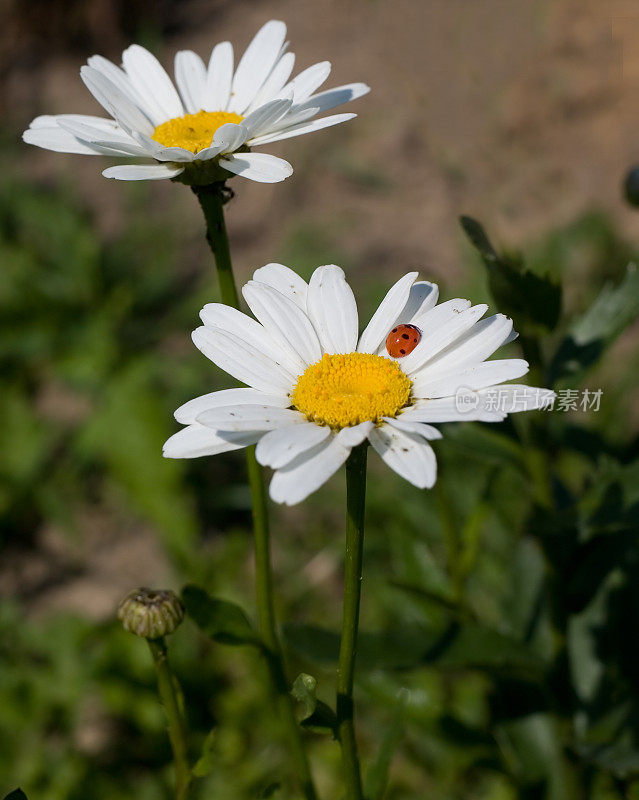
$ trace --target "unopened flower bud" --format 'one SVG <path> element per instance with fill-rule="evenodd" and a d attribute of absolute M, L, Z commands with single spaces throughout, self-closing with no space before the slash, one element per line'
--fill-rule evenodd
<path fill-rule="evenodd" d="M 153 590 L 143 587 L 129 593 L 119 604 L 117 615 L 126 630 L 138 636 L 149 639 L 157 639 L 172 633 L 180 624 L 184 616 L 184 609 L 179 599 L 174 592 L 167 590 Z"/>

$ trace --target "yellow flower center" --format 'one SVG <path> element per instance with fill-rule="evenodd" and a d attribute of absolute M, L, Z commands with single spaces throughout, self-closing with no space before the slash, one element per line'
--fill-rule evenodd
<path fill-rule="evenodd" d="M 372 354 L 350 353 L 345 355 L 337 354 L 333 355 L 325 354 L 321 360 L 309 366 L 297 381 L 292 397 L 293 406 L 307 416 L 310 421 L 336 428 L 342 428 L 355 425 L 368 420 L 377 421 L 386 416 L 393 416 L 409 402 L 411 383 L 396 362 Z"/>
<path fill-rule="evenodd" d="M 167 147 L 180 147 L 195 153 L 210 146 L 215 132 L 223 125 L 229 123 L 237 124 L 245 118 L 233 112 L 218 111 L 212 112 L 202 110 L 195 114 L 189 114 L 169 120 L 156 127 L 151 138 Z"/>

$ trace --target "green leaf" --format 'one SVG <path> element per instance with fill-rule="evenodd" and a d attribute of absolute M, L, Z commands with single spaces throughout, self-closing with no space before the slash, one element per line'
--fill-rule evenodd
<path fill-rule="evenodd" d="M 430 589 L 399 581 L 391 581 L 390 585 L 416 598 L 441 609 L 456 618 L 464 619 L 472 615 L 471 610 L 465 607 L 451 596 L 446 596 L 436 591 Z"/>
<path fill-rule="evenodd" d="M 592 305 L 571 327 L 569 334 L 562 342 L 551 364 L 550 373 L 553 382 L 565 378 L 577 379 L 590 367 L 595 364 L 608 346 L 633 322 L 639 317 L 639 271 L 634 264 L 630 264 L 622 281 L 616 286 L 606 285 Z"/>
<path fill-rule="evenodd" d="M 530 648 L 515 638 L 474 622 L 460 623 L 455 621 L 443 631 L 412 625 L 397 625 L 389 631 L 360 633 L 358 645 L 358 667 L 365 670 L 413 668 L 425 664 L 443 669 L 474 669 L 497 673 L 510 670 L 518 674 L 539 675 L 543 670 L 543 665 Z M 314 626 L 296 624 L 285 626 L 284 631 L 288 644 L 304 657 L 321 664 L 335 663 L 339 649 L 339 634 Z"/>
<path fill-rule="evenodd" d="M 336 736 L 337 724 L 337 719 L 335 714 L 329 706 L 318 699 L 316 695 L 317 681 L 313 676 L 302 672 L 296 679 L 291 690 L 291 695 L 303 705 L 303 713 L 300 719 L 300 724 L 304 727 L 320 731 L 329 730 Z"/>
<path fill-rule="evenodd" d="M 304 714 L 302 719 L 305 719 L 312 715 L 316 708 L 317 704 L 316 690 L 317 684 L 317 680 L 312 676 L 306 673 L 301 673 L 294 681 L 291 691 L 292 696 L 304 706 Z"/>
<path fill-rule="evenodd" d="M 489 288 L 500 310 L 514 319 L 517 329 L 526 334 L 538 332 L 540 328 L 551 332 L 558 323 L 561 311 L 561 286 L 548 275 L 541 276 L 525 268 L 520 260 L 497 253 L 480 223 L 470 217 L 462 216 L 460 222 L 464 231 L 473 245 L 478 251 L 488 271 Z"/>
<path fill-rule="evenodd" d="M 18 788 L 5 796 L 4 800 L 27 800 L 27 796 L 25 794 L 22 790 Z"/>
<path fill-rule="evenodd" d="M 214 764 L 214 759 L 215 731 L 211 730 L 206 737 L 203 744 L 200 757 L 193 767 L 192 772 L 194 776 L 200 778 L 208 776 L 212 771 Z"/>
<path fill-rule="evenodd" d="M 231 602 L 210 597 L 206 591 L 194 585 L 187 585 L 182 591 L 182 599 L 186 612 L 200 629 L 212 639 L 223 644 L 236 645 L 251 644 L 261 647 L 261 641 L 257 633 L 253 628 L 247 616 L 241 607 Z"/>
<path fill-rule="evenodd" d="M 439 641 L 426 655 L 424 661 L 440 668 L 451 669 L 476 669 L 491 672 L 513 672 L 541 674 L 543 670 L 543 663 L 529 647 L 518 640 L 477 623 L 469 623 L 462 625 L 456 623 L 451 625 Z"/>

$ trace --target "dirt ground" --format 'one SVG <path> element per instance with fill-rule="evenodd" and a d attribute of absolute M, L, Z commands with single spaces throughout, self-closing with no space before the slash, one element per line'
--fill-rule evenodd
<path fill-rule="evenodd" d="M 267 18 L 286 20 L 298 71 L 317 61 L 331 59 L 334 69 L 326 87 L 361 80 L 371 85 L 372 93 L 352 105 L 359 118 L 336 129 L 271 145 L 269 151 L 291 160 L 297 172 L 283 184 L 268 186 L 235 180 L 239 201 L 231 205 L 230 224 L 240 278 L 278 256 L 292 229 L 305 225 L 329 231 L 336 250 L 347 253 L 354 267 L 389 279 L 407 268 L 419 268 L 423 275 L 453 282 L 461 276 L 459 213 L 479 216 L 502 242 L 517 246 L 595 206 L 610 213 L 624 232 L 634 236 L 638 217 L 622 203 L 621 183 L 627 168 L 639 159 L 639 3 L 598 0 L 200 0 L 187 0 L 171 11 L 169 3 L 158 4 L 172 19 L 169 32 L 155 49 L 165 64 L 171 64 L 175 50 L 190 47 L 207 58 L 213 43 L 228 38 L 241 50 Z M 38 113 L 101 113 L 77 75 L 83 60 L 97 50 L 116 61 L 128 41 L 118 29 L 108 28 L 103 45 L 82 53 L 82 42 L 75 41 L 72 57 L 51 37 L 40 40 L 38 54 L 18 58 L 6 68 L 3 95 L 6 125 L 18 132 Z M 96 549 L 77 575 L 71 569 L 63 592 L 58 584 L 38 594 L 38 607 L 86 608 L 83 586 L 106 585 L 106 598 L 140 580 L 161 580 L 167 569 L 149 531 L 138 531 L 126 540 L 141 551 L 144 576 L 120 573 L 121 547 Z M 86 202 L 98 211 L 104 231 L 116 231 L 123 218 L 126 193 L 121 184 L 101 178 L 102 159 L 54 154 L 25 147 L 23 169 L 33 177 L 77 183 Z M 185 245 L 201 254 L 201 220 L 193 197 L 180 187 L 158 182 L 149 196 L 181 217 Z M 95 3 L 93 43 L 99 36 L 101 14 L 109 19 L 109 2 Z M 89 610 L 97 616 L 108 613 L 107 602 Z M 44 537 L 55 552 L 61 545 Z"/>

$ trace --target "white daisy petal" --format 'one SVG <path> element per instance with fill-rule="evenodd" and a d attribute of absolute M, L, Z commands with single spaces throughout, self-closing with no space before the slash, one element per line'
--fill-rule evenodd
<path fill-rule="evenodd" d="M 222 167 L 233 173 L 257 182 L 266 183 L 273 183 L 282 181 L 291 175 L 293 171 L 291 164 L 285 160 L 272 155 L 261 153 L 243 153 L 239 155 L 233 155 L 228 158 L 221 158 L 219 162 Z"/>
<path fill-rule="evenodd" d="M 291 351 L 292 355 L 299 361 L 299 375 L 310 364 L 319 360 L 322 356 L 322 349 L 316 333 L 310 320 L 297 304 L 274 288 L 258 281 L 249 281 L 243 288 L 242 293 L 252 312 L 280 346 Z"/>
<path fill-rule="evenodd" d="M 242 387 L 222 390 L 206 394 L 193 399 L 179 407 L 174 413 L 175 420 L 183 424 L 191 424 L 195 422 L 198 415 L 206 410 L 220 406 L 256 404 L 286 408 L 290 405 L 290 399 L 285 395 L 269 395 L 255 389 Z"/>
<path fill-rule="evenodd" d="M 193 114 L 198 113 L 202 108 L 202 99 L 207 76 L 206 68 L 200 56 L 188 49 L 177 53 L 175 57 L 175 80 L 186 111 Z"/>
<path fill-rule="evenodd" d="M 488 308 L 487 304 L 479 304 L 453 315 L 435 330 L 430 329 L 428 334 L 424 334 L 424 328 L 418 325 L 422 333 L 422 339 L 411 353 L 401 359 L 400 364 L 403 371 L 409 375 L 413 375 L 431 359 L 453 342 L 457 341 L 463 334 L 475 325 Z M 434 314 L 436 308 L 424 315 L 423 320 L 427 319 L 429 314 Z"/>
<path fill-rule="evenodd" d="M 401 418 L 410 421 L 439 422 L 470 421 L 497 422 L 503 421 L 509 413 L 539 409 L 551 406 L 555 393 L 548 389 L 515 384 L 495 385 L 476 391 L 465 390 L 459 392 L 454 396 L 431 400 L 419 400 L 409 409 L 402 413 Z"/>
<path fill-rule="evenodd" d="M 436 481 L 437 467 L 435 455 L 430 445 L 420 437 L 408 432 L 386 425 L 382 425 L 371 432 L 369 436 L 370 443 L 387 465 L 401 476 L 419 488 L 431 488 Z"/>
<path fill-rule="evenodd" d="M 165 120 L 164 116 L 156 111 L 137 90 L 132 84 L 126 72 L 107 59 L 99 55 L 94 55 L 87 60 L 87 65 L 103 75 L 126 96 L 127 96 L 132 103 L 141 110 L 154 126 L 159 124 Z"/>
<path fill-rule="evenodd" d="M 351 448 L 344 445 L 338 435 L 331 436 L 309 450 L 302 453 L 291 461 L 284 467 L 276 471 L 271 481 L 269 492 L 272 499 L 276 502 L 292 505 L 302 501 L 326 482 L 348 458 Z"/>
<path fill-rule="evenodd" d="M 294 126 L 306 122 L 317 114 L 317 110 L 313 108 L 299 112 L 297 111 L 290 111 L 276 123 L 272 125 L 268 135 L 273 134 L 280 130 L 289 129 Z M 280 94 L 285 95 L 286 91 Z"/>
<path fill-rule="evenodd" d="M 91 142 L 91 146 L 97 148 L 106 155 L 113 154 L 113 155 L 143 158 L 144 157 L 148 158 L 149 154 L 143 147 L 135 144 L 126 144 L 115 141 L 107 140 L 98 140 Z"/>
<path fill-rule="evenodd" d="M 149 137 L 139 133 L 133 132 L 132 136 L 141 146 L 146 148 L 148 153 L 155 159 L 161 161 L 174 161 L 180 163 L 187 163 L 194 160 L 194 155 L 191 151 L 178 147 L 167 147 L 157 142 Z"/>
<path fill-rule="evenodd" d="M 374 353 L 386 338 L 397 316 L 407 303 L 411 287 L 418 275 L 416 271 L 405 275 L 392 286 L 374 314 L 361 336 L 357 348 L 358 352 L 369 353 Z"/>
<path fill-rule="evenodd" d="M 102 173 L 103 177 L 121 180 L 150 180 L 169 179 L 175 177 L 183 172 L 184 167 L 179 165 L 163 164 L 155 165 L 120 165 L 107 168 Z"/>
<path fill-rule="evenodd" d="M 284 87 L 284 92 L 293 88 L 293 100 L 296 105 L 308 99 L 313 92 L 327 80 L 331 70 L 331 65 L 329 61 L 324 61 L 311 66 L 299 74 Z"/>
<path fill-rule="evenodd" d="M 326 426 L 320 426 L 310 422 L 294 425 L 295 426 L 277 428 L 265 434 L 260 440 L 256 449 L 256 458 L 260 464 L 276 469 L 282 468 L 300 455 L 324 441 L 331 433 L 331 429 Z"/>
<path fill-rule="evenodd" d="M 366 421 L 357 425 L 344 428 L 337 435 L 340 442 L 345 446 L 352 448 L 357 446 L 363 442 L 374 428 L 374 423 L 371 421 Z"/>
<path fill-rule="evenodd" d="M 238 124 L 232 123 L 226 123 L 218 128 L 213 135 L 212 146 L 218 148 L 220 153 L 230 153 L 243 145 L 248 137 L 248 132 L 243 123 Z"/>
<path fill-rule="evenodd" d="M 114 150 L 122 154 L 145 157 L 149 153 L 140 145 L 125 132 L 119 129 L 112 129 L 108 131 L 98 127 L 74 120 L 66 119 L 58 119 L 58 126 L 62 129 L 67 131 L 80 140 L 87 143 Z"/>
<path fill-rule="evenodd" d="M 522 359 L 503 359 L 499 360 L 482 362 L 469 367 L 459 369 L 454 368 L 444 373 L 439 372 L 433 377 L 427 367 L 414 378 L 412 392 L 413 396 L 417 398 L 439 398 L 453 395 L 462 388 L 477 390 L 502 382 L 518 378 L 527 373 L 529 368 L 528 362 Z"/>
<path fill-rule="evenodd" d="M 184 108 L 178 93 L 168 75 L 156 57 L 140 45 L 134 44 L 127 48 L 122 54 L 123 66 L 133 86 L 146 100 L 147 104 L 159 114 L 164 116 L 164 121 L 184 115 Z"/>
<path fill-rule="evenodd" d="M 117 121 L 127 132 L 138 131 L 150 136 L 156 128 L 142 110 L 108 78 L 103 74 L 88 66 L 83 66 L 80 71 L 81 77 L 87 87 L 96 99 Z"/>
<path fill-rule="evenodd" d="M 288 80 L 292 72 L 295 61 L 295 57 L 294 53 L 286 53 L 281 56 L 252 102 L 247 109 L 249 113 L 258 108 L 262 105 L 276 98 L 279 94 Z"/>
<path fill-rule="evenodd" d="M 428 368 L 440 372 L 455 368 L 459 368 L 485 360 L 509 340 L 512 335 L 512 320 L 501 313 L 480 321 L 463 336 L 442 351 L 428 364 Z"/>
<path fill-rule="evenodd" d="M 507 414 L 495 408 L 493 404 L 483 402 L 477 393 L 473 393 L 469 401 L 461 396 L 448 397 L 437 399 L 419 401 L 401 414 L 401 421 L 436 423 L 440 423 L 460 421 L 472 421 L 499 422 L 504 420 Z"/>
<path fill-rule="evenodd" d="M 550 389 L 514 384 L 506 384 L 504 385 L 495 385 L 482 389 L 476 393 L 484 407 L 492 407 L 497 403 L 499 409 L 507 414 L 540 409 L 549 408 L 556 397 L 556 393 Z"/>
<path fill-rule="evenodd" d="M 97 146 L 94 146 L 79 140 L 69 132 L 58 127 L 44 128 L 31 128 L 24 131 L 22 138 L 25 143 L 56 152 L 65 153 L 97 155 L 106 153 Z"/>
<path fill-rule="evenodd" d="M 390 327 L 400 323 L 413 324 L 429 311 L 435 307 L 439 296 L 439 289 L 436 284 L 426 281 L 418 281 L 411 286 L 408 299 L 405 306 L 401 311 Z"/>
<path fill-rule="evenodd" d="M 306 423 L 306 418 L 299 412 L 294 410 L 261 404 L 241 404 L 237 405 L 210 408 L 201 412 L 197 417 L 196 422 L 221 432 L 254 431 L 258 430 L 267 431 L 277 428 Z"/>
<path fill-rule="evenodd" d="M 35 118 L 30 124 L 30 129 L 57 127 L 63 121 L 78 122 L 92 127 L 101 130 L 104 135 L 112 135 L 116 133 L 123 136 L 129 136 L 118 127 L 116 120 L 89 115 L 71 114 L 62 114 L 60 115 L 42 115 Z"/>
<path fill-rule="evenodd" d="M 415 434 L 423 437 L 428 440 L 435 440 L 443 438 L 441 432 L 436 428 L 428 424 L 420 422 L 403 419 L 401 414 L 399 418 L 383 417 L 383 420 L 389 425 L 402 431 Z"/>
<path fill-rule="evenodd" d="M 288 372 L 261 350 L 232 334 L 214 328 L 200 327 L 193 332 L 192 337 L 195 344 L 207 358 L 240 382 L 269 394 L 279 395 L 292 391 L 295 382 Z"/>
<path fill-rule="evenodd" d="M 271 286 L 290 299 L 294 302 L 306 313 L 306 301 L 308 290 L 308 285 L 299 275 L 289 268 L 279 263 L 270 263 L 254 271 L 253 280 Z"/>
<path fill-rule="evenodd" d="M 462 312 L 471 306 L 470 301 L 460 298 L 456 298 L 434 306 L 423 313 L 415 314 L 409 322 L 415 325 L 420 329 L 422 335 L 420 344 L 427 341 L 439 331 L 445 325 L 452 321 Z M 382 343 L 377 353 L 381 355 L 388 355 L 385 348 L 385 343 Z M 395 322 L 407 322 L 403 317 Z M 407 357 L 401 360 L 404 363 Z"/>
<path fill-rule="evenodd" d="M 239 63 L 233 79 L 230 102 L 228 106 L 228 110 L 242 113 L 248 107 L 267 78 L 279 57 L 286 35 L 286 27 L 283 22 L 271 20 L 260 29 L 247 48 Z"/>
<path fill-rule="evenodd" d="M 519 336 L 518 332 L 513 329 L 510 332 L 506 337 L 500 346 L 502 346 L 510 343 L 516 340 Z"/>
<path fill-rule="evenodd" d="M 218 454 L 244 448 L 257 442 L 262 435 L 263 431 L 246 431 L 239 433 L 227 433 L 222 435 L 211 429 L 196 423 L 181 430 L 166 441 L 163 448 L 163 457 L 176 459 L 187 458 L 194 458 Z"/>
<path fill-rule="evenodd" d="M 266 134 L 257 137 L 251 140 L 251 144 L 255 146 L 283 140 L 289 138 L 306 134 L 350 120 L 357 115 L 350 112 L 331 116 L 281 129 L 274 133 Z"/>
<path fill-rule="evenodd" d="M 273 124 L 279 120 L 291 108 L 292 100 L 290 99 L 280 99 L 271 101 L 261 106 L 244 118 L 243 123 L 248 132 L 248 139 L 252 139 L 258 136 L 265 131 Z"/>
<path fill-rule="evenodd" d="M 226 41 L 218 44 L 213 48 L 210 58 L 202 98 L 202 109 L 206 111 L 222 111 L 227 109 L 230 95 L 233 76 L 233 48 L 230 42 Z"/>
<path fill-rule="evenodd" d="M 356 350 L 358 336 L 358 316 L 356 302 L 351 288 L 346 281 L 343 270 L 336 265 L 326 265 L 315 270 L 310 280 L 307 301 L 308 315 L 316 331 L 325 353 L 348 353 Z"/>
<path fill-rule="evenodd" d="M 356 99 L 366 94 L 370 91 L 370 87 L 363 83 L 353 83 L 321 92 L 313 95 L 295 107 L 300 110 L 307 108 L 315 107 L 318 113 L 322 113 L 333 108 Z"/>
<path fill-rule="evenodd" d="M 394 327 L 400 324 L 411 324 L 415 325 L 422 330 L 420 326 L 421 318 L 429 311 L 435 307 L 439 294 L 439 290 L 437 285 L 426 281 L 419 281 L 414 283 L 411 287 L 408 299 L 404 307 L 389 327 L 389 332 Z M 376 353 L 385 357 L 389 357 L 386 347 L 385 338 L 380 343 Z"/>
<path fill-rule="evenodd" d="M 222 150 L 222 146 L 210 146 L 199 151 L 195 156 L 194 161 L 203 161 L 210 160 L 214 158 L 220 154 Z"/>
<path fill-rule="evenodd" d="M 218 303 L 211 303 L 204 306 L 199 315 L 205 326 L 221 330 L 241 339 L 249 345 L 261 352 L 271 360 L 280 366 L 290 381 L 294 381 L 298 367 L 298 360 L 291 357 L 288 351 L 284 351 L 261 324 L 237 309 Z"/>

